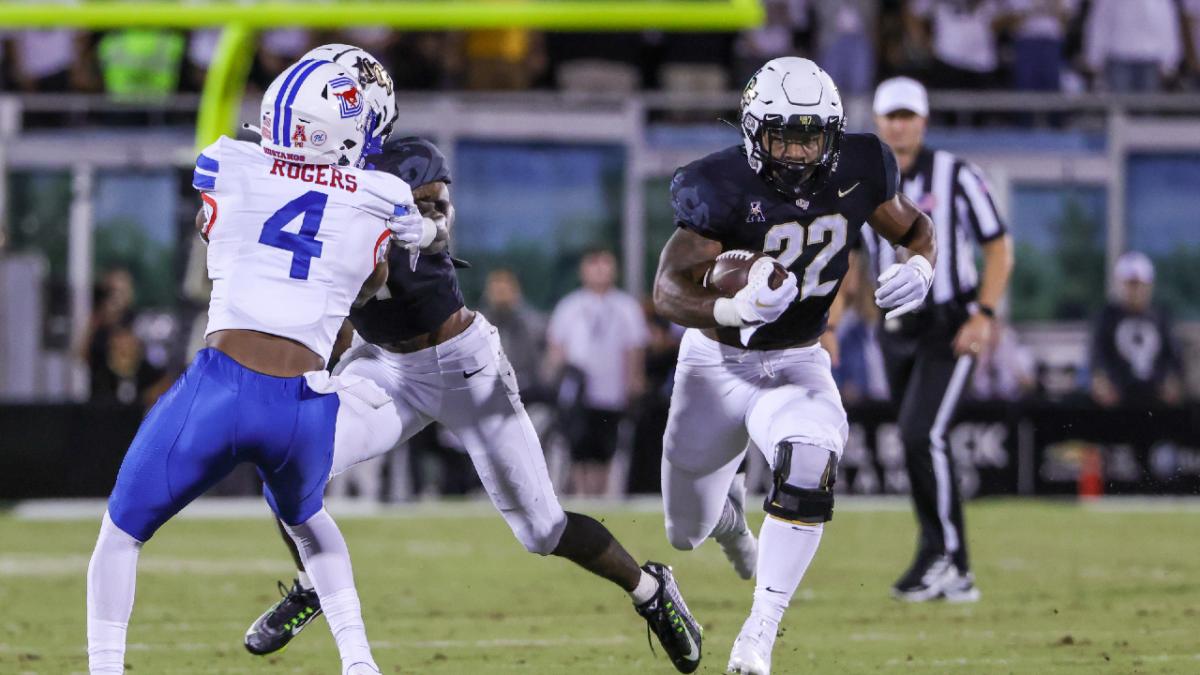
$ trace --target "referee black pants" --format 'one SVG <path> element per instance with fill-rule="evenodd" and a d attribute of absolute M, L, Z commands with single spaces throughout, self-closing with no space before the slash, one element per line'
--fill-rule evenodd
<path fill-rule="evenodd" d="M 949 323 L 937 322 L 918 332 L 880 330 L 880 344 L 893 403 L 897 405 L 897 420 L 904 448 L 911 495 L 920 528 L 917 555 L 923 557 L 946 554 L 962 572 L 969 569 L 961 499 L 953 457 L 948 446 L 946 432 L 963 393 L 973 364 L 973 357 L 954 355 L 951 344 L 960 321 Z"/>

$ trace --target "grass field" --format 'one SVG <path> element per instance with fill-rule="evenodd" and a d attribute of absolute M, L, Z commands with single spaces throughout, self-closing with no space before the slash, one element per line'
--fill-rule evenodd
<path fill-rule="evenodd" d="M 887 598 L 888 585 L 909 559 L 913 519 L 904 509 L 840 509 L 786 619 L 775 652 L 774 673 L 1200 673 L 1200 508 L 1131 510 L 1029 501 L 988 501 L 972 504 L 967 517 L 982 602 L 969 606 L 900 604 Z M 351 547 L 370 637 L 384 673 L 674 673 L 666 658 L 650 654 L 642 621 L 632 612 L 625 594 L 557 559 L 540 559 L 523 552 L 496 515 L 472 508 L 449 514 L 432 512 L 339 519 Z M 264 658 L 246 654 L 239 641 L 248 623 L 276 597 L 275 578 L 290 578 L 289 564 L 270 521 L 183 519 L 168 524 L 143 551 L 127 661 L 132 673 L 336 673 L 339 661 L 323 619 L 317 621 L 281 655 Z M 97 530 L 96 520 L 28 520 L 0 514 L 0 673 L 58 674 L 85 671 L 84 573 Z M 749 603 L 752 586 L 735 578 L 715 544 L 687 554 L 668 548 L 657 512 L 610 509 L 598 514 L 638 556 L 672 563 L 689 604 L 705 627 L 703 673 L 721 673 Z"/>

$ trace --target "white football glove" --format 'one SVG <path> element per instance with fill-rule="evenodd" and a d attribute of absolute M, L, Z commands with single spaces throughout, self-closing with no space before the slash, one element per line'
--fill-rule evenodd
<path fill-rule="evenodd" d="M 392 233 L 392 239 L 401 245 L 412 250 L 418 250 L 429 246 L 435 239 L 437 232 L 436 224 L 421 214 L 415 205 L 406 205 L 407 213 L 390 216 L 387 222 L 387 227 Z"/>
<path fill-rule="evenodd" d="M 781 285 L 774 290 L 769 287 L 769 279 L 773 272 L 776 259 L 765 257 L 756 261 L 751 267 L 748 273 L 747 284 L 731 298 L 719 298 L 714 305 L 714 317 L 718 324 L 725 326 L 740 327 L 770 323 L 775 321 L 783 314 L 798 295 L 799 289 L 794 273 L 789 272 Z"/>
<path fill-rule="evenodd" d="M 875 293 L 876 304 L 882 309 L 892 309 L 885 314 L 885 319 L 891 319 L 908 313 L 920 307 L 924 302 L 933 278 L 933 268 L 923 256 L 915 255 L 902 264 L 897 263 L 890 266 L 879 276 Z"/>

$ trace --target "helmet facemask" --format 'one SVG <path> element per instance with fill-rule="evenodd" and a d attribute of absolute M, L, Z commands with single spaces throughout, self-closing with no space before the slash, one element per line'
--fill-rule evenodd
<path fill-rule="evenodd" d="M 827 121 L 816 115 L 796 114 L 785 120 L 781 115 L 768 115 L 762 120 L 748 112 L 744 112 L 742 130 L 749 142 L 750 161 L 759 166 L 759 174 L 778 191 L 790 198 L 810 197 L 821 190 L 837 166 L 844 125 L 843 117 L 831 117 Z"/>

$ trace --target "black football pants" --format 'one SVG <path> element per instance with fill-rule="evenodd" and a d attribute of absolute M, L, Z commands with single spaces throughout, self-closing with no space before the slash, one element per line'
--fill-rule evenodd
<path fill-rule="evenodd" d="M 947 430 L 968 380 L 973 361 L 971 356 L 955 357 L 951 346 L 952 332 L 934 331 L 919 335 L 897 336 L 880 330 L 880 343 L 893 402 L 898 408 L 897 420 L 904 448 L 911 495 L 920 527 L 918 556 L 947 554 L 961 571 L 968 570 L 968 558 L 961 499 L 953 457 L 947 442 Z"/>

